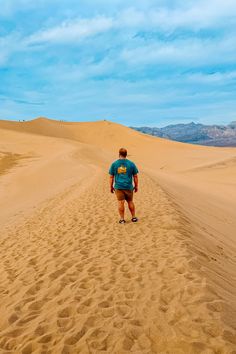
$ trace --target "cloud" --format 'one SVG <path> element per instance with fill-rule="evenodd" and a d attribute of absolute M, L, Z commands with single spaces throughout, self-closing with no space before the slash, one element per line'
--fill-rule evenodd
<path fill-rule="evenodd" d="M 41 102 L 33 102 L 21 99 L 11 98 L 4 97 L 0 97 L 0 101 L 6 101 L 13 102 L 25 105 L 32 105 L 41 106 L 45 103 Z"/>
<path fill-rule="evenodd" d="M 137 46 L 133 45 L 132 47 L 123 49 L 120 55 L 122 60 L 126 61 L 131 65 L 147 66 L 150 65 L 165 65 L 170 64 L 175 67 L 182 67 L 191 68 L 205 66 L 223 64 L 221 65 L 233 63 L 236 59 L 236 52 L 234 44 L 235 42 L 235 35 L 228 34 L 220 38 L 186 38 L 182 39 L 177 37 L 172 40 L 152 40 L 148 43 L 142 42 L 141 45 L 137 42 Z"/>
<path fill-rule="evenodd" d="M 161 8 L 158 10 L 150 13 L 149 23 L 156 24 L 160 28 L 164 30 L 174 30 L 180 28 L 185 28 L 190 29 L 197 30 L 205 28 L 209 28 L 222 25 L 227 26 L 225 19 L 233 18 L 236 14 L 236 5 L 235 1 L 231 0 L 226 0 L 223 2 L 220 0 L 211 0 L 205 1 L 201 1 L 187 2 L 179 8 L 175 9 Z"/>
<path fill-rule="evenodd" d="M 0 38 L 0 67 L 6 65 L 11 54 L 19 47 L 19 43 L 20 37 L 19 33 L 12 32 L 12 33 Z"/>
<path fill-rule="evenodd" d="M 186 2 L 179 0 L 131 0 L 127 3 L 123 0 L 81 0 L 78 5 L 78 0 L 40 0 L 36 2 L 32 0 L 2 0 L 1 14 L 0 63 L 1 86 L 0 93 L 9 99 L 1 100 L 0 113 L 19 116 L 25 115 L 30 118 L 39 114 L 70 119 L 108 119 L 112 117 L 123 123 L 131 124 L 136 120 L 139 124 L 146 121 L 153 122 L 173 118 L 198 117 L 208 119 L 224 117 L 231 120 L 236 109 L 235 96 L 236 49 L 235 44 L 236 32 L 234 24 L 236 17 L 236 2 L 232 0 L 190 0 Z"/>
<path fill-rule="evenodd" d="M 48 0 L 37 0 L 37 2 L 34 0 L 1 0 L 1 5 L 0 18 L 10 18 L 18 13 L 18 12 L 21 13 L 25 11 L 29 11 L 37 10 L 42 7 L 48 4 Z M 51 5 L 52 3 L 56 4 L 57 0 L 50 0 Z"/>
<path fill-rule="evenodd" d="M 181 6 L 175 7 L 169 7 L 161 5 L 144 10 L 140 10 L 134 7 L 125 9 L 119 13 L 116 19 L 116 25 L 128 27 L 134 27 L 144 29 L 152 29 L 160 31 L 174 31 L 178 29 L 187 29 L 198 30 L 208 28 L 231 25 L 236 14 L 236 2 L 233 0 L 226 0 L 223 2 L 220 0 L 211 0 L 205 1 L 201 1 L 187 2 L 182 2 Z M 228 24 L 226 21 L 227 18 Z"/>
<path fill-rule="evenodd" d="M 235 1 L 229 0 L 225 0 L 223 6 L 221 1 L 217 0 L 207 2 L 199 1 L 187 6 L 183 6 L 179 9 L 173 9 L 162 7 L 141 11 L 135 8 L 127 8 L 119 12 L 112 16 L 107 16 L 103 15 L 87 18 L 74 18 L 66 20 L 56 26 L 43 29 L 31 35 L 28 39 L 29 44 L 43 43 L 47 42 L 54 43 L 63 43 L 77 41 L 92 36 L 112 30 L 122 31 L 126 29 L 133 29 L 134 31 L 153 30 L 161 32 L 164 31 L 175 31 L 182 28 L 194 30 L 198 30 L 222 25 L 227 26 L 226 18 L 230 25 L 230 19 L 233 19 L 236 14 L 236 5 Z"/>
<path fill-rule="evenodd" d="M 236 71 L 230 71 L 228 72 L 214 72 L 209 74 L 199 73 L 193 73 L 189 75 L 186 75 L 186 80 L 193 83 L 198 84 L 205 84 L 203 85 L 210 84 L 225 84 L 233 82 L 236 80 Z"/>
<path fill-rule="evenodd" d="M 99 16 L 94 18 L 88 19 L 75 19 L 63 22 L 58 26 L 40 31 L 30 36 L 28 40 L 27 39 L 28 44 L 34 44 L 47 42 L 60 43 L 64 43 L 78 41 L 85 38 L 99 34 L 105 32 L 111 28 L 113 24 L 113 20 L 110 18 L 102 16 Z"/>

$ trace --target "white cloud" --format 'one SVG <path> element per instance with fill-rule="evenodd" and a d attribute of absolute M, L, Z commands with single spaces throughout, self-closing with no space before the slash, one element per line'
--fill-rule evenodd
<path fill-rule="evenodd" d="M 6 37 L 1 38 L 0 36 L 0 65 L 4 65 L 4 64 L 7 60 L 8 56 L 7 41 L 7 37 Z"/>
<path fill-rule="evenodd" d="M 6 17 L 14 15 L 17 11 L 27 8 L 33 8 L 36 6 L 36 2 L 33 0 L 1 0 L 1 6 L 0 17 Z M 38 0 L 37 3 L 37 4 L 40 2 L 45 2 L 45 0 Z"/>
<path fill-rule="evenodd" d="M 58 84 L 77 84 L 82 81 L 98 77 L 104 75 L 111 75 L 115 69 L 115 63 L 109 58 L 105 58 L 99 62 L 85 61 L 78 64 L 60 64 L 56 66 L 50 66 L 42 69 L 41 71 L 43 76 L 50 77 L 51 81 Z"/>
<path fill-rule="evenodd" d="M 4 21 L 6 37 L 0 39 L 0 65 L 7 66 L 8 59 L 10 75 L 3 72 L 1 77 L 4 90 L 11 96 L 20 98 L 14 102 L 10 101 L 1 102 L 1 112 L 11 111 L 17 116 L 26 112 L 29 117 L 38 115 L 39 106 L 25 103 L 31 96 L 25 98 L 24 93 L 28 90 L 36 90 L 37 94 L 30 102 L 44 102 L 45 111 L 40 113 L 56 117 L 64 116 L 70 119 L 99 118 L 120 117 L 124 121 L 136 119 L 140 121 L 163 116 L 163 120 L 167 118 L 196 115 L 214 118 L 215 114 L 229 116 L 235 112 L 235 103 L 228 104 L 231 100 L 235 102 L 235 74 L 236 51 L 235 45 L 236 31 L 233 24 L 236 17 L 236 0 L 189 0 L 185 2 L 181 0 L 113 0 L 81 0 L 78 5 L 78 0 L 37 0 L 1 0 L 1 17 L 4 10 L 12 21 Z M 225 111 L 217 112 L 216 102 L 221 102 L 226 107 Z M 9 34 L 14 25 L 17 32 Z M 71 45 L 65 48 L 66 42 Z"/>
<path fill-rule="evenodd" d="M 16 51 L 19 45 L 20 35 L 17 33 L 12 33 L 4 37 L 0 37 L 0 66 L 5 66 L 3 65 L 7 64 L 9 58 L 14 51 Z"/>
<path fill-rule="evenodd" d="M 78 40 L 99 34 L 105 32 L 111 28 L 114 21 L 110 18 L 102 16 L 93 18 L 89 19 L 76 19 L 64 22 L 58 26 L 40 31 L 32 35 L 28 39 L 28 44 L 34 44 L 48 42 L 60 43 L 78 41 Z"/>
<path fill-rule="evenodd" d="M 186 75 L 186 81 L 197 84 L 222 84 L 224 85 L 231 81 L 236 79 L 236 71 L 231 71 L 227 72 L 215 72 L 211 74 L 198 73 L 194 73 L 190 75 Z"/>
<path fill-rule="evenodd" d="M 130 28 L 134 32 L 142 31 L 173 32 L 179 29 L 193 30 L 208 29 L 221 26 L 226 27 L 235 21 L 236 11 L 236 2 L 233 0 L 225 0 L 222 4 L 221 0 L 202 1 L 188 2 L 179 7 L 173 8 L 161 6 L 154 8 L 149 8 L 141 10 L 135 7 L 127 8 L 122 9 L 114 15 L 102 15 L 94 17 L 81 18 L 77 18 L 66 20 L 54 27 L 42 29 L 32 34 L 27 40 L 28 44 L 51 43 L 64 43 L 76 41 L 112 30 L 117 30 L 120 34 Z"/>
<path fill-rule="evenodd" d="M 145 44 L 132 48 L 124 48 L 121 54 L 121 59 L 122 59 L 132 65 L 167 64 L 172 64 L 175 66 L 185 66 L 188 68 L 198 66 L 203 66 L 213 64 L 221 64 L 234 62 L 236 59 L 236 53 L 234 45 L 235 39 L 233 35 L 219 39 L 202 39 L 198 38 L 178 39 L 169 42 L 159 41 L 153 41 L 149 44 Z"/>
<path fill-rule="evenodd" d="M 161 31 L 172 31 L 181 28 L 196 30 L 205 28 L 209 28 L 220 25 L 227 26 L 226 18 L 231 23 L 230 18 L 234 21 L 234 17 L 236 14 L 236 4 L 235 0 L 210 0 L 206 1 L 200 0 L 202 1 L 187 2 L 183 2 L 181 6 L 175 7 L 173 8 L 165 6 L 161 6 L 141 11 L 136 8 L 127 8 L 120 12 L 116 19 L 116 26 L 134 27 L 142 29 L 155 29 Z"/>
<path fill-rule="evenodd" d="M 151 15 L 151 23 L 155 23 L 164 29 L 171 29 L 182 28 L 195 29 L 210 28 L 216 26 L 222 25 L 226 26 L 225 19 L 230 18 L 236 15 L 236 2 L 232 0 L 210 0 L 206 1 L 196 1 L 189 6 L 187 1 L 184 7 L 172 10 L 163 8 L 156 12 Z"/>

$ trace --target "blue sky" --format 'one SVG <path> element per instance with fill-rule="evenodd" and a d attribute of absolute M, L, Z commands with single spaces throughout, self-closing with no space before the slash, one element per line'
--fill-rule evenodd
<path fill-rule="evenodd" d="M 162 0 L 93 0 L 1 0 L 0 17 L 0 119 L 30 119 L 41 116 L 72 121 L 89 121 L 107 119 L 127 125 L 136 125 L 163 126 L 167 124 L 192 121 L 211 124 L 215 123 L 226 124 L 236 119 L 236 0 L 198 0 L 192 1 Z"/>

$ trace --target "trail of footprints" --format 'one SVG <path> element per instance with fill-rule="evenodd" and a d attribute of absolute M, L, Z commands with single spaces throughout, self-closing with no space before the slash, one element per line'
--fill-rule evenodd
<path fill-rule="evenodd" d="M 224 341 L 219 324 L 219 312 L 216 299 L 212 296 L 205 298 L 205 284 L 193 267 L 194 259 L 188 252 L 186 245 L 191 235 L 191 228 L 188 222 L 159 186 L 148 175 L 142 175 L 143 186 L 136 198 L 139 223 L 119 225 L 117 219 L 115 197 L 108 193 L 106 176 L 102 176 L 97 184 L 89 188 L 84 194 L 77 197 L 74 190 L 71 200 L 61 195 L 49 201 L 29 219 L 16 227 L 9 227 L 3 232 L 1 240 L 2 257 L 1 262 L 1 280 L 0 293 L 2 312 L 0 320 L 0 352 L 29 354 L 34 353 L 131 353 L 231 353 L 231 343 Z M 209 311 L 209 303 L 213 305 Z"/>

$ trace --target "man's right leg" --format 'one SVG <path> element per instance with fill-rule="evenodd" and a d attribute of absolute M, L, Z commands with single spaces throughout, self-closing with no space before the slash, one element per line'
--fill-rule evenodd
<path fill-rule="evenodd" d="M 135 216 L 135 206 L 133 201 L 128 201 L 128 205 L 130 212 L 132 216 L 133 219 Z"/>

